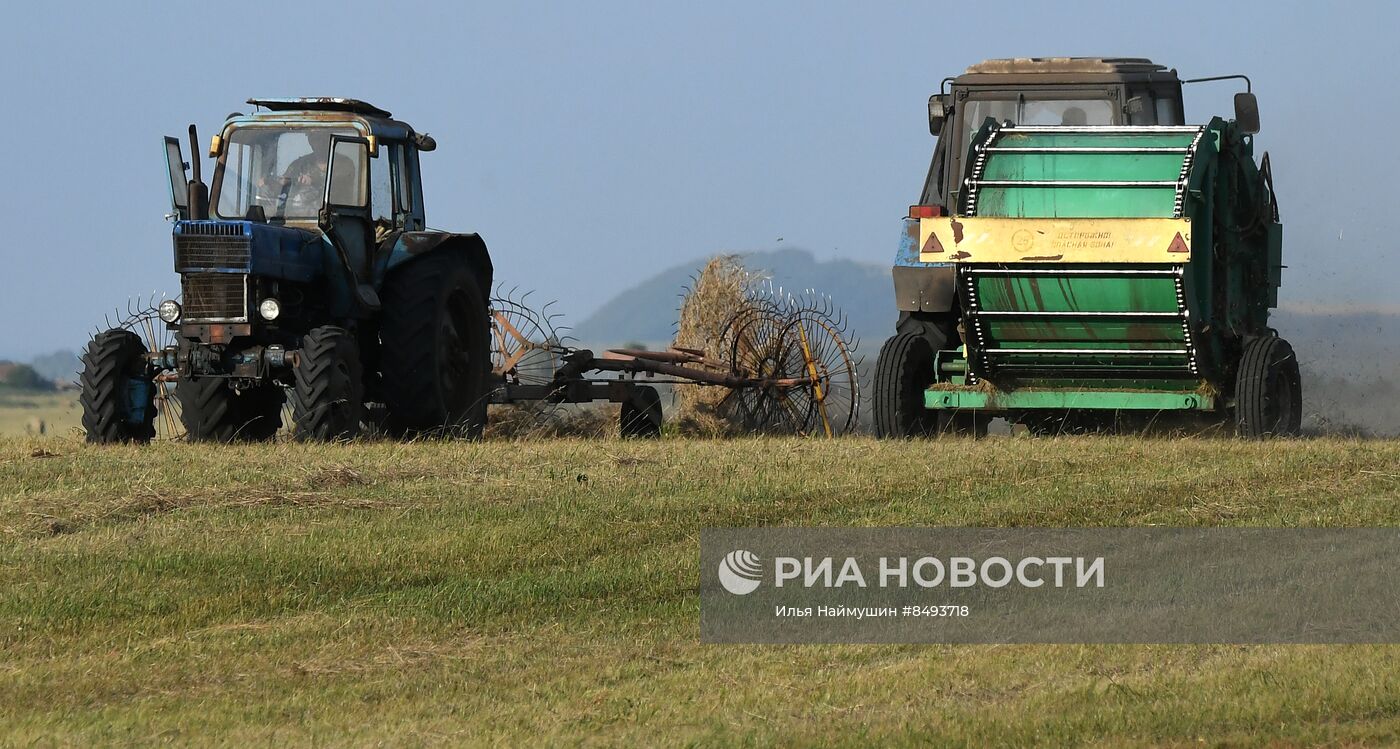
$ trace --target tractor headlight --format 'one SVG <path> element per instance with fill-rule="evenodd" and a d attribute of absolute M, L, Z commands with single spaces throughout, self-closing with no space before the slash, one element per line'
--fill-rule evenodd
<path fill-rule="evenodd" d="M 260 315 L 264 320 L 271 321 L 276 320 L 280 314 L 280 303 L 274 298 L 266 298 L 261 301 L 258 307 L 258 311 Z"/>
<path fill-rule="evenodd" d="M 161 302 L 158 307 L 158 315 L 160 319 L 166 323 L 175 323 L 182 317 L 182 309 L 179 303 L 174 300 L 167 299 Z"/>

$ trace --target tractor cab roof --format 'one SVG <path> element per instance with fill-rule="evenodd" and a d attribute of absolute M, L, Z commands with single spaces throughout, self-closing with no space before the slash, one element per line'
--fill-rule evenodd
<path fill-rule="evenodd" d="M 955 85 L 977 85 L 1000 84 L 1023 85 L 1070 83 L 1092 83 L 1134 81 L 1178 81 L 1176 71 L 1145 58 L 1117 57 L 1028 57 L 1024 58 L 991 59 L 969 66 L 964 73 L 952 80 Z"/>
<path fill-rule="evenodd" d="M 320 123 L 349 122 L 358 123 L 367 134 L 386 139 L 403 139 L 413 136 L 414 130 L 406 123 L 392 119 L 391 113 L 358 99 L 334 97 L 302 97 L 298 98 L 250 98 L 246 102 L 266 111 L 257 111 L 249 115 L 234 115 L 229 118 L 228 125 L 279 123 L 314 122 Z"/>
<path fill-rule="evenodd" d="M 298 98 L 251 98 L 246 102 L 275 112 L 292 111 L 320 111 L 343 112 L 386 118 L 391 117 L 391 113 L 358 99 L 331 97 L 302 97 Z"/>

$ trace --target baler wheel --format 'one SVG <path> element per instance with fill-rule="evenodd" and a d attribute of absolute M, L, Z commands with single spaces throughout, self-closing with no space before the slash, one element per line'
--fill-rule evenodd
<path fill-rule="evenodd" d="M 877 362 L 873 394 L 876 435 L 881 438 L 901 438 L 928 436 L 937 433 L 937 416 L 924 406 L 924 392 L 934 381 L 934 352 L 928 340 L 921 335 L 907 332 L 890 337 L 882 347 Z"/>
<path fill-rule="evenodd" d="M 957 320 L 955 315 L 951 313 L 938 314 L 903 311 L 899 314 L 895 332 L 916 334 L 926 338 L 934 351 L 956 348 L 961 342 L 957 332 Z"/>
<path fill-rule="evenodd" d="M 88 443 L 149 442 L 155 435 L 154 386 L 147 371 L 146 348 L 138 335 L 129 330 L 113 329 L 99 334 L 93 338 L 82 358 L 81 389 L 82 423 Z M 134 423 L 130 418 L 133 380 L 146 380 L 144 415 Z"/>
<path fill-rule="evenodd" d="M 295 385 L 291 393 L 294 415 L 294 437 L 300 441 L 321 441 L 350 440 L 358 435 L 363 415 L 363 379 L 358 347 L 353 336 L 341 327 L 325 326 L 311 330 L 303 339 L 294 369 Z"/>
<path fill-rule="evenodd" d="M 225 379 L 216 377 L 183 378 L 176 381 L 174 399 L 180 406 L 180 416 L 188 440 L 195 442 L 203 441 L 227 443 L 237 441 L 265 441 L 273 438 L 282 425 L 283 392 L 281 386 L 271 385 L 240 391 L 232 390 Z"/>
<path fill-rule="evenodd" d="M 655 439 L 660 437 L 663 419 L 661 400 L 656 388 L 648 386 L 638 386 L 631 388 L 628 399 L 622 403 L 620 415 L 620 433 L 623 438 Z"/>
<path fill-rule="evenodd" d="M 412 261 L 391 273 L 384 284 L 381 367 L 387 411 L 386 424 L 390 432 L 402 436 L 423 434 L 480 436 L 486 421 L 491 353 L 491 324 L 486 299 L 476 275 L 464 256 L 453 251 L 440 251 Z"/>
<path fill-rule="evenodd" d="M 1297 358 L 1290 344 L 1280 337 L 1268 336 L 1252 339 L 1245 345 L 1237 373 L 1234 409 L 1237 433 L 1241 436 L 1256 438 L 1297 435 L 1301 427 L 1301 382 Z"/>

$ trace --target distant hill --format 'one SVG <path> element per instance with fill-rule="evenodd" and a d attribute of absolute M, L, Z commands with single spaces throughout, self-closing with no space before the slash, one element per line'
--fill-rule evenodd
<path fill-rule="evenodd" d="M 810 290 L 826 295 L 847 314 L 851 328 L 863 336 L 879 336 L 881 341 L 894 326 L 890 267 L 844 259 L 818 260 L 810 252 L 799 249 L 738 253 L 746 267 L 764 274 L 777 286 L 796 294 Z M 588 345 L 616 345 L 626 341 L 638 341 L 653 345 L 667 343 L 673 338 L 682 294 L 708 258 L 696 258 L 663 271 L 640 284 L 617 295 L 575 326 L 571 334 Z M 878 347 L 879 340 L 863 345 Z"/>

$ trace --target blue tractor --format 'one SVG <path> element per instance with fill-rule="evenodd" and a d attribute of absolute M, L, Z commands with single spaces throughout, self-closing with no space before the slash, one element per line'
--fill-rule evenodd
<path fill-rule="evenodd" d="M 174 270 L 180 275 L 181 297 L 161 303 L 159 313 L 175 343 L 153 351 L 131 330 L 113 329 L 96 335 L 83 356 L 81 404 L 88 442 L 144 442 L 154 437 L 158 389 L 173 380 L 185 432 L 192 441 L 270 440 L 282 427 L 284 403 L 290 400 L 293 436 L 302 440 L 352 440 L 365 423 L 378 422 L 392 435 L 479 435 L 485 421 L 491 371 L 488 296 L 494 270 L 486 247 L 479 235 L 427 229 L 418 157 L 435 148 L 435 140 L 364 101 L 337 98 L 249 99 L 255 113 L 230 115 L 210 143 L 214 174 L 206 187 L 197 156 L 185 163 L 178 138 L 165 138 L 173 218 Z"/>

